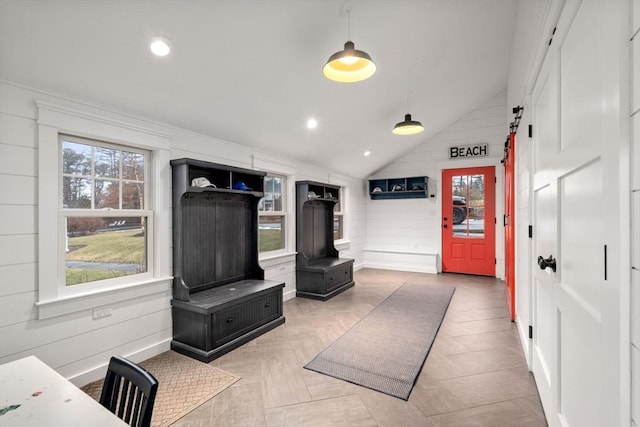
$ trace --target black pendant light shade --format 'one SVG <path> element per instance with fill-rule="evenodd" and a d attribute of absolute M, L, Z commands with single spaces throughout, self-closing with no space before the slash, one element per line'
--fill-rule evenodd
<path fill-rule="evenodd" d="M 344 46 L 344 50 L 337 52 L 330 56 L 327 62 L 323 68 L 323 74 L 329 79 L 338 82 L 350 83 L 364 80 L 372 76 L 376 70 L 376 66 L 369 55 L 365 51 L 356 50 L 353 41 L 347 41 Z"/>
<path fill-rule="evenodd" d="M 323 73 L 325 77 L 333 81 L 347 83 L 357 82 L 367 79 L 373 75 L 376 70 L 376 66 L 369 55 L 365 51 L 356 50 L 354 44 L 351 40 L 350 27 L 350 10 L 346 9 L 348 24 L 348 41 L 344 44 L 344 49 L 331 55 L 323 68 Z"/>
<path fill-rule="evenodd" d="M 412 120 L 411 114 L 405 114 L 405 120 L 396 124 L 393 129 L 392 132 L 397 135 L 411 135 L 419 133 L 425 130 L 423 126 L 419 121 Z"/>

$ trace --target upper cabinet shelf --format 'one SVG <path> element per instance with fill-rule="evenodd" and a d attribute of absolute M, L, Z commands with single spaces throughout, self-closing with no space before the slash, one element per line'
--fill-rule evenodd
<path fill-rule="evenodd" d="M 415 198 L 426 198 L 428 193 L 428 177 L 424 176 L 422 177 L 394 178 L 369 180 L 369 191 L 371 200 L 382 199 L 392 199 Z"/>
<path fill-rule="evenodd" d="M 304 194 L 298 196 L 304 201 L 324 200 L 339 203 L 339 186 L 319 183 L 311 181 L 297 181 L 305 187 L 299 186 L 299 188 L 307 187 L 306 198 Z"/>
<path fill-rule="evenodd" d="M 183 158 L 171 160 L 174 173 L 174 195 L 176 191 L 181 195 L 185 193 L 208 192 L 222 192 L 248 194 L 258 197 L 263 197 L 263 181 L 265 173 L 192 159 Z"/>

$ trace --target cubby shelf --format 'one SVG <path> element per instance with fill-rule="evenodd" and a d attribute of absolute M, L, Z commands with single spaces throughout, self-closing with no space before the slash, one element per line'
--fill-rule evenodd
<path fill-rule="evenodd" d="M 371 200 L 388 199 L 424 198 L 428 197 L 428 177 L 424 176 L 420 177 L 393 178 L 375 179 L 369 180 L 369 192 Z"/>
<path fill-rule="evenodd" d="M 173 193 L 179 197 L 188 192 L 190 193 L 213 192 L 243 194 L 249 194 L 259 198 L 263 197 L 263 181 L 265 173 L 226 165 L 222 165 L 199 160 L 183 158 L 170 161 L 173 169 Z M 202 187 L 192 186 L 193 180 L 200 178 L 204 178 L 213 186 Z"/>

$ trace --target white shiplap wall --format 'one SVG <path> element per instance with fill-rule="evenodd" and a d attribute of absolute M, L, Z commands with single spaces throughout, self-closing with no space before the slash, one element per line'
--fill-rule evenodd
<path fill-rule="evenodd" d="M 171 298 L 171 284 L 154 293 L 131 300 L 110 304 L 111 316 L 94 320 L 90 309 L 42 320 L 37 319 L 38 263 L 38 145 L 35 101 L 39 100 L 54 104 L 63 104 L 81 110 L 87 108 L 121 120 L 157 129 L 171 136 L 171 158 L 189 157 L 252 169 L 255 158 L 259 156 L 263 166 L 273 159 L 272 171 L 286 170 L 292 187 L 295 180 L 309 179 L 339 184 L 345 187 L 345 240 L 339 246 L 341 256 L 355 259 L 355 268 L 362 268 L 366 217 L 364 186 L 361 179 L 340 175 L 325 169 L 284 158 L 274 158 L 268 153 L 258 153 L 240 145 L 165 125 L 108 111 L 39 91 L 20 87 L 7 83 L 0 83 L 0 343 L 0 363 L 34 354 L 66 377 L 81 385 L 102 377 L 109 357 L 114 354 L 125 355 L 135 361 L 143 360 L 168 349 L 172 335 L 170 302 Z M 285 280 L 285 299 L 295 297 L 295 204 L 292 199 L 289 204 L 289 217 L 291 253 L 261 261 L 267 278 Z M 171 183 L 161 183 L 169 188 Z"/>
<path fill-rule="evenodd" d="M 631 373 L 632 377 L 631 382 L 632 395 L 631 402 L 632 422 L 634 426 L 640 426 L 640 0 L 632 0 L 632 38 L 631 42 L 632 62 L 631 70 L 632 80 L 631 118 L 632 126 L 631 135 L 632 171 L 631 200 L 632 213 L 631 220 L 632 224 L 631 244 L 632 248 L 631 313 Z"/>
<path fill-rule="evenodd" d="M 429 194 L 435 196 L 423 199 L 367 200 L 365 262 L 366 267 L 436 273 L 440 270 L 441 238 L 441 178 L 443 169 L 485 165 L 496 166 L 497 185 L 496 198 L 496 217 L 501 219 L 503 212 L 502 192 L 504 171 L 500 161 L 503 157 L 504 142 L 508 133 L 508 124 L 505 117 L 506 107 L 505 93 L 501 93 L 466 115 L 435 136 L 368 178 L 395 178 L 421 176 L 429 176 Z M 448 147 L 487 142 L 489 146 L 489 156 L 472 160 L 448 160 Z M 496 277 L 504 278 L 503 228 L 496 226 L 496 252 L 497 258 Z"/>
<path fill-rule="evenodd" d="M 0 363 L 34 354 L 62 374 L 80 383 L 96 378 L 96 367 L 102 368 L 112 354 L 132 355 L 134 359 L 142 359 L 167 349 L 171 335 L 170 298 L 170 284 L 136 300 L 134 304 L 127 302 L 110 305 L 112 316 L 93 320 L 91 310 L 78 311 L 70 315 L 38 320 L 38 312 L 35 305 L 38 295 L 38 162 L 38 155 L 35 99 L 54 101 L 54 97 L 36 93 L 9 85 L 0 84 L 0 317 Z"/>

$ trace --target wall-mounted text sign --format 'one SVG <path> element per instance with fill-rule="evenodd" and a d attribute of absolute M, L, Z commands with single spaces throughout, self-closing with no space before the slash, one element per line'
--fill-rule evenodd
<path fill-rule="evenodd" d="M 449 147 L 449 158 L 454 159 L 472 157 L 481 157 L 488 156 L 488 143 L 481 143 L 483 144 L 478 144 L 459 146 L 455 146 Z"/>

